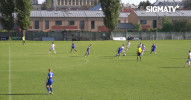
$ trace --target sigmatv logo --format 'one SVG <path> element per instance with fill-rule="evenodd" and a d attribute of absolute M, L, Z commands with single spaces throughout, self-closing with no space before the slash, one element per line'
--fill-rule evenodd
<path fill-rule="evenodd" d="M 176 6 L 147 6 L 146 8 L 146 12 L 176 12 L 176 10 L 180 8 L 178 5 Z"/>

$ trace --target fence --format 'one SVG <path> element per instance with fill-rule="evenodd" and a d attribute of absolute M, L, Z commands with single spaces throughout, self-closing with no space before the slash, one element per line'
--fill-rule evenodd
<path fill-rule="evenodd" d="M 53 38 L 56 40 L 60 40 L 60 41 L 64 40 L 65 41 L 70 40 L 74 40 L 78 41 L 83 40 L 109 40 L 110 38 L 110 34 L 107 32 L 27 32 L 26 35 L 26 40 L 30 40 L 41 41 L 42 39 L 46 37 L 49 38 Z M 191 32 L 183 32 L 185 33 L 177 32 L 113 32 L 113 37 L 125 37 L 128 39 L 133 39 L 150 40 L 157 40 L 178 39 L 176 40 L 185 39 L 191 39 Z M 10 37 L 14 40 L 19 39 L 21 39 L 22 35 L 23 34 L 19 33 L 13 32 L 15 33 L 10 33 Z M 8 39 L 9 36 L 8 33 L 0 33 L 0 40 L 4 40 Z"/>

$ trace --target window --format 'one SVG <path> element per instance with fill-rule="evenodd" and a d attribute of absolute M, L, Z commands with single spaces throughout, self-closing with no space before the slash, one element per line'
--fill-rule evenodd
<path fill-rule="evenodd" d="M 39 29 L 39 21 L 35 21 L 35 29 Z"/>
<path fill-rule="evenodd" d="M 157 20 L 153 20 L 153 28 L 157 28 Z"/>
<path fill-rule="evenodd" d="M 55 24 L 58 25 L 62 25 L 62 21 L 55 21 Z"/>
<path fill-rule="evenodd" d="M 91 21 L 91 29 L 95 29 L 95 21 Z"/>
<path fill-rule="evenodd" d="M 49 21 L 47 19 L 45 22 L 45 28 L 48 29 L 49 29 Z"/>
<path fill-rule="evenodd" d="M 118 19 L 118 23 L 121 23 L 120 19 L 119 21 Z"/>
<path fill-rule="evenodd" d="M 85 24 L 84 21 L 80 21 L 80 29 L 84 29 Z"/>
<path fill-rule="evenodd" d="M 144 25 L 145 24 L 147 24 L 147 21 L 145 20 L 140 20 L 140 23 Z"/>
<path fill-rule="evenodd" d="M 69 21 L 69 25 L 75 25 L 75 22 L 73 21 Z"/>

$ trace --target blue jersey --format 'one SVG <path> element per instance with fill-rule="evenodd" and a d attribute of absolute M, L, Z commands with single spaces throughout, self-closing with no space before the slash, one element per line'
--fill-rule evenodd
<path fill-rule="evenodd" d="M 53 76 L 53 74 L 54 73 L 50 72 L 48 74 L 48 80 L 49 82 L 53 82 L 53 78 L 52 80 Z"/>
<path fill-rule="evenodd" d="M 119 53 L 124 49 L 121 47 L 119 48 L 118 49 L 118 53 Z"/>
<path fill-rule="evenodd" d="M 156 47 L 156 45 L 152 45 L 152 51 L 155 51 Z"/>
<path fill-rule="evenodd" d="M 75 48 L 75 44 L 73 42 L 72 44 L 72 48 Z"/>
<path fill-rule="evenodd" d="M 90 45 L 87 49 L 88 53 L 91 47 Z"/>

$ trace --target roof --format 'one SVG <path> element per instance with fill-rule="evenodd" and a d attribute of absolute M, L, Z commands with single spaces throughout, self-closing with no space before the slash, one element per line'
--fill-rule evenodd
<path fill-rule="evenodd" d="M 157 1 L 152 4 L 154 6 L 175 6 L 179 5 L 181 9 L 182 8 L 184 7 L 184 2 L 180 1 L 182 0 L 176 0 L 178 1 L 174 0 L 169 1 L 171 0 L 166 1 L 162 0 L 161 1 Z"/>
<path fill-rule="evenodd" d="M 160 17 L 164 16 L 171 17 L 191 17 L 191 10 L 178 10 L 175 12 L 146 12 L 146 10 L 135 10 L 137 11 L 133 11 L 135 12 L 137 16 L 142 17 L 158 17 L 156 16 Z"/>
<path fill-rule="evenodd" d="M 101 5 L 101 3 L 100 3 L 95 6 L 89 9 L 91 11 L 97 11 L 102 10 Z"/>
<path fill-rule="evenodd" d="M 139 16 L 143 17 L 146 16 L 157 16 L 157 14 L 153 12 L 148 13 L 148 12 L 145 11 L 147 10 L 136 10 L 138 11 L 134 11 L 138 17 Z"/>
<path fill-rule="evenodd" d="M 131 23 L 119 23 L 117 29 L 134 29 L 136 27 Z"/>
<path fill-rule="evenodd" d="M 66 11 L 68 10 L 62 11 L 48 11 L 43 10 L 39 11 L 31 11 L 31 17 L 59 17 L 57 18 L 62 17 L 68 17 L 72 18 L 71 17 L 75 18 L 84 17 L 82 18 L 87 17 L 85 18 L 89 17 L 87 18 L 91 17 L 93 18 L 97 17 L 95 18 L 105 17 L 104 13 L 102 12 L 104 11 Z M 118 17 L 128 17 L 129 13 L 120 13 L 120 16 Z"/>

